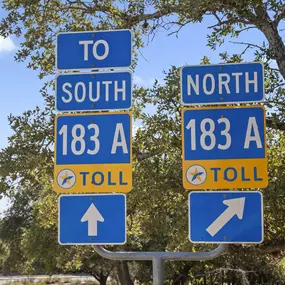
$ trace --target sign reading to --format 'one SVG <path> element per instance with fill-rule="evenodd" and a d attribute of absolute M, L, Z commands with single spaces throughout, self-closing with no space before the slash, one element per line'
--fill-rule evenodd
<path fill-rule="evenodd" d="M 124 244 L 126 241 L 126 197 L 122 194 L 114 194 L 112 195 L 61 195 L 59 198 L 59 234 L 58 238 L 60 244 L 112 244 Z"/>
<path fill-rule="evenodd" d="M 264 97 L 264 72 L 262 63 L 242 63 L 238 64 L 207 65 L 189 66 L 184 66 L 181 70 L 181 87 L 182 101 L 184 105 L 211 104 L 218 104 L 262 101 Z"/>
<path fill-rule="evenodd" d="M 182 148 L 183 156 L 183 184 L 185 189 L 217 189 L 240 188 L 259 188 L 266 187 L 268 182 L 265 131 L 265 112 L 263 107 L 221 107 L 217 108 L 202 108 L 184 109 L 182 116 L 182 140 L 183 144 Z"/>
<path fill-rule="evenodd" d="M 218 191 L 214 192 L 194 191 L 189 194 L 189 233 L 190 241 L 194 243 L 261 243 L 263 240 L 263 203 L 262 194 L 259 192 L 222 192 Z"/>
<path fill-rule="evenodd" d="M 84 73 L 59 74 L 56 79 L 56 107 L 58 111 L 80 111 L 99 110 L 130 109 L 132 102 L 132 85 L 131 72 L 125 71 L 124 72 Z"/>
<path fill-rule="evenodd" d="M 132 51 L 131 34 L 131 30 L 114 30 L 112 31 L 79 32 L 58 33 L 56 43 L 56 66 L 58 70 L 70 70 L 91 69 L 110 68 L 129 67 L 131 64 L 131 55 Z"/>
<path fill-rule="evenodd" d="M 132 187 L 132 147 L 131 143 L 132 139 L 131 128 L 131 113 L 109 113 L 62 115 L 58 115 L 55 120 L 55 149 L 54 190 L 59 193 L 92 192 L 129 192 Z"/>

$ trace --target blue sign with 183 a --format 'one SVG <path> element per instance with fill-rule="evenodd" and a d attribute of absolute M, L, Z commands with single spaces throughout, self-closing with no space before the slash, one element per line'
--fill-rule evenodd
<path fill-rule="evenodd" d="M 126 163 L 130 163 L 131 159 L 131 116 L 127 113 L 108 113 L 102 114 L 99 113 L 95 114 L 86 114 L 82 115 L 78 114 L 74 115 L 59 115 L 56 119 L 56 164 L 59 165 L 63 164 L 67 165 L 70 164 L 74 165 L 81 164 L 105 164 Z"/>
<path fill-rule="evenodd" d="M 60 244 L 124 244 L 126 241 L 126 197 L 122 194 L 113 194 L 111 195 L 61 195 L 59 198 L 59 212 L 58 216 L 59 220 L 59 225 L 58 238 Z"/>
<path fill-rule="evenodd" d="M 264 97 L 264 72 L 262 63 L 255 62 L 257 63 L 247 63 L 211 65 L 185 66 L 181 69 L 181 87 L 182 101 L 184 105 L 207 104 L 220 104 L 246 102 L 251 102 L 262 101 Z"/>
<path fill-rule="evenodd" d="M 57 34 L 56 49 L 56 65 L 57 69 L 62 70 L 98 69 L 103 68 L 114 68 L 127 67 L 131 66 L 132 42 L 131 30 L 113 30 L 111 31 L 76 32 L 60 33 Z"/>
<path fill-rule="evenodd" d="M 263 240 L 263 203 L 262 194 L 259 192 L 228 192 L 230 191 L 222 192 L 217 191 L 209 192 L 199 191 L 194 191 L 189 194 L 189 237 L 191 242 L 196 243 L 261 243 Z"/>
<path fill-rule="evenodd" d="M 262 188 L 268 186 L 267 158 L 266 154 L 265 125 L 265 111 L 263 107 L 232 107 L 198 108 L 184 109 L 182 115 L 182 124 L 183 184 L 186 189 L 218 189 L 241 188 Z"/>
<path fill-rule="evenodd" d="M 59 74 L 56 79 L 56 107 L 58 111 L 78 111 L 101 110 L 112 110 L 129 109 L 132 104 L 132 74 L 128 71 L 122 71 L 118 72 L 75 73 L 69 74 Z"/>
<path fill-rule="evenodd" d="M 227 159 L 265 158 L 265 112 L 263 107 L 216 107 L 218 108 L 198 109 L 185 109 L 184 114 L 184 123 L 183 127 L 184 139 L 184 155 L 185 160 Z"/>
<path fill-rule="evenodd" d="M 132 155 L 131 112 L 121 112 L 111 113 L 107 113 L 73 114 L 67 114 L 57 115 L 55 121 L 55 149 L 54 182 L 53 189 L 59 193 L 114 192 L 129 192 L 132 188 Z"/>

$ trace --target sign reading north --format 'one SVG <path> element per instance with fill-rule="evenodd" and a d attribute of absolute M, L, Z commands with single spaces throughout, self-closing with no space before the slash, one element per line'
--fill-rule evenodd
<path fill-rule="evenodd" d="M 217 191 L 213 192 L 203 191 L 202 192 L 194 191 L 189 194 L 189 237 L 191 242 L 196 243 L 261 243 L 263 240 L 263 207 L 262 194 L 259 192 L 227 192 L 223 192 Z"/>
<path fill-rule="evenodd" d="M 132 146 L 131 142 L 132 138 L 131 129 L 131 113 L 126 112 L 124 113 L 106 113 L 88 114 L 58 115 L 55 120 L 55 147 L 54 190 L 59 193 L 92 192 L 129 192 L 132 187 Z"/>
<path fill-rule="evenodd" d="M 59 234 L 58 238 L 60 244 L 124 244 L 126 241 L 126 199 L 125 195 L 119 194 L 113 194 L 111 195 L 61 195 L 59 198 L 58 210 L 59 226 Z"/>
<path fill-rule="evenodd" d="M 58 70 L 69 70 L 92 69 L 111 68 L 128 67 L 131 65 L 132 43 L 131 44 L 132 38 L 130 30 L 115 30 L 111 31 L 80 32 L 58 33 L 56 39 L 56 66 Z"/>
<path fill-rule="evenodd" d="M 267 159 L 266 154 L 265 125 L 265 111 L 263 107 L 217 107 L 215 108 L 196 108 L 183 110 L 182 117 L 182 140 L 183 144 L 182 148 L 183 156 L 183 184 L 185 189 L 217 189 L 240 188 L 262 188 L 268 185 Z"/>
<path fill-rule="evenodd" d="M 181 87 L 182 101 L 184 105 L 211 104 L 240 103 L 238 102 L 260 102 L 264 97 L 264 72 L 262 63 L 256 63 L 225 64 L 219 65 L 210 65 L 184 66 L 181 70 Z"/>
<path fill-rule="evenodd" d="M 124 72 L 84 73 L 59 74 L 56 79 L 56 107 L 58 111 L 82 111 L 111 110 L 130 109 L 132 102 L 132 93 L 131 72 L 125 71 Z"/>

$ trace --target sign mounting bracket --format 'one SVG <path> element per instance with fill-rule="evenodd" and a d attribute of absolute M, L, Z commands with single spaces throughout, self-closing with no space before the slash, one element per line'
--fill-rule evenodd
<path fill-rule="evenodd" d="M 105 258 L 113 260 L 127 261 L 128 260 L 147 260 L 152 261 L 153 265 L 153 285 L 164 285 L 164 261 L 169 260 L 192 261 L 201 261 L 212 260 L 218 257 L 226 251 L 228 244 L 218 244 L 220 245 L 213 250 L 208 252 L 114 252 L 106 250 L 104 247 L 96 245 L 94 247 L 95 251 L 100 255 Z"/>

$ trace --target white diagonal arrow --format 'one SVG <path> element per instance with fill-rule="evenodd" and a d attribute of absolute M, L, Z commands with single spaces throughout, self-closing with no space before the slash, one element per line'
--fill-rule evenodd
<path fill-rule="evenodd" d="M 241 198 L 237 198 L 226 200 L 223 201 L 224 204 L 228 206 L 226 210 L 205 230 L 212 236 L 216 235 L 236 214 L 240 221 L 243 217 L 245 200 L 245 196 Z"/>
<path fill-rule="evenodd" d="M 98 222 L 104 222 L 104 219 L 98 210 L 93 203 L 92 203 L 85 213 L 81 219 L 81 222 L 88 222 L 88 236 L 97 236 L 97 226 Z"/>

